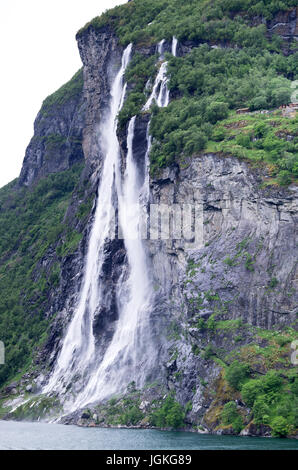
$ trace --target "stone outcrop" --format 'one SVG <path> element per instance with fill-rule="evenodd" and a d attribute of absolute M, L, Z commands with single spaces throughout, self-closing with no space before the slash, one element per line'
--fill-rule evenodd
<path fill-rule="evenodd" d="M 27 148 L 22 168 L 18 182 L 19 186 L 30 186 L 40 178 L 55 173 L 69 169 L 73 164 L 83 160 L 82 139 L 82 133 L 85 121 L 85 107 L 82 89 L 83 84 L 81 71 L 69 82 L 75 86 L 75 91 L 68 96 L 62 103 L 58 100 L 52 99 L 48 104 L 46 99 L 36 118 L 34 125 L 34 135 Z M 54 93 L 48 100 L 54 96 Z"/>
<path fill-rule="evenodd" d="M 282 37 L 283 39 L 298 40 L 298 7 L 286 11 L 282 11 L 275 15 L 272 20 L 267 20 L 267 28 L 269 33 L 272 34 L 274 33 Z"/>
<path fill-rule="evenodd" d="M 288 324 L 293 322 L 297 311 L 297 269 L 295 257 L 295 228 L 297 221 L 297 187 L 291 187 L 287 190 L 260 190 L 261 179 L 247 164 L 232 157 L 225 157 L 215 154 L 205 154 L 192 159 L 184 168 L 176 167 L 164 170 L 158 178 L 152 181 L 152 202 L 157 204 L 178 205 L 191 204 L 199 210 L 199 248 L 189 248 L 180 240 L 170 240 L 159 243 L 156 250 L 152 241 L 153 259 L 158 279 L 165 297 L 169 298 L 170 294 L 184 284 L 187 258 L 193 259 L 194 263 L 200 263 L 200 270 L 192 277 L 192 286 L 199 292 L 211 291 L 219 296 L 223 302 L 229 302 L 229 318 L 241 318 L 246 322 L 266 328 L 271 328 L 276 324 Z M 200 314 L 207 315 L 212 309 L 212 303 L 205 302 Z M 186 298 L 191 298 L 190 289 L 185 289 Z"/>

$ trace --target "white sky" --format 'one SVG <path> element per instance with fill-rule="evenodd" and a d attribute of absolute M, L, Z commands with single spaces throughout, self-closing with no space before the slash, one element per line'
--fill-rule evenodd
<path fill-rule="evenodd" d="M 26 147 L 33 134 L 33 123 L 44 99 L 72 77 L 75 72 L 82 66 L 77 47 L 75 36 L 76 32 L 90 20 L 105 10 L 126 2 L 127 0 L 59 0 L 44 1 L 38 0 L 0 0 L 0 58 L 1 62 L 0 91 L 0 188 L 19 175 Z"/>

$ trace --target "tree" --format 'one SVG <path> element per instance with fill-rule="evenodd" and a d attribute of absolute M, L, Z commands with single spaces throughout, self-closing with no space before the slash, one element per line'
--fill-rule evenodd
<path fill-rule="evenodd" d="M 246 404 L 250 407 L 252 407 L 253 406 L 257 396 L 259 395 L 262 390 L 262 384 L 260 380 L 250 380 L 250 381 L 246 383 L 242 386 L 241 393 L 242 398 Z"/>
<path fill-rule="evenodd" d="M 207 107 L 206 116 L 207 120 L 214 124 L 215 123 L 219 120 L 225 119 L 228 115 L 228 107 L 227 103 L 215 101 L 210 103 L 209 107 Z"/>
<path fill-rule="evenodd" d="M 235 432 L 239 433 L 243 428 L 243 420 L 237 410 L 237 406 L 235 402 L 234 401 L 230 401 L 224 405 L 224 407 L 221 413 L 221 417 L 223 424 L 228 425 L 232 425 L 233 428 Z"/>
<path fill-rule="evenodd" d="M 250 369 L 249 365 L 242 363 L 238 361 L 234 361 L 229 367 L 226 371 L 225 375 L 226 379 L 230 386 L 237 390 L 240 390 L 242 385 L 248 377 L 249 375 Z"/>
<path fill-rule="evenodd" d="M 275 437 L 286 437 L 289 433 L 291 428 L 287 421 L 284 417 L 280 416 L 276 416 L 271 422 L 272 434 Z"/>
<path fill-rule="evenodd" d="M 182 427 L 184 422 L 185 413 L 182 406 L 173 398 L 170 394 L 165 400 L 160 408 L 152 413 L 151 418 L 151 423 L 156 426 L 161 428 L 164 427 L 170 427 L 175 428 Z"/>
<path fill-rule="evenodd" d="M 259 396 L 256 400 L 253 406 L 253 412 L 254 422 L 257 424 L 268 424 L 269 417 L 270 411 L 264 396 Z"/>

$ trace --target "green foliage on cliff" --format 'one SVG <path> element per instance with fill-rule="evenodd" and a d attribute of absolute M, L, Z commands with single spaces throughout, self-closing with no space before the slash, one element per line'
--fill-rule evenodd
<path fill-rule="evenodd" d="M 241 386 L 245 381 L 249 375 L 250 367 L 246 364 L 241 363 L 238 361 L 234 361 L 227 370 L 226 373 L 226 379 L 230 386 L 231 386 L 237 390 L 241 389 Z"/>
<path fill-rule="evenodd" d="M 108 26 L 114 29 L 124 45 L 130 42 L 145 44 L 149 42 L 155 42 L 163 38 L 170 39 L 174 34 L 179 40 L 190 39 L 200 41 L 230 41 L 246 45 L 257 42 L 261 44 L 265 43 L 264 29 L 262 25 L 248 29 L 247 25 L 254 16 L 263 16 L 267 19 L 271 19 L 274 14 L 280 11 L 285 11 L 296 5 L 296 0 L 282 0 L 278 1 L 272 0 L 246 0 L 242 1 L 236 0 L 223 0 L 215 2 L 208 0 L 170 0 L 134 0 L 126 4 L 119 6 L 105 12 L 101 17 L 96 17 L 77 33 L 80 35 L 91 26 L 99 30 Z"/>
<path fill-rule="evenodd" d="M 294 431 L 298 426 L 298 397 L 296 386 L 298 380 L 295 368 L 291 369 L 276 370 L 272 369 L 263 375 L 258 375 L 252 370 L 250 365 L 244 362 L 235 361 L 225 370 L 225 377 L 228 383 L 236 390 L 240 390 L 242 402 L 251 410 L 251 417 L 255 424 L 262 425 L 261 424 L 270 426 L 275 436 L 284 436 Z M 222 415 L 223 424 L 232 424 L 233 420 L 237 418 L 235 405 L 227 404 L 224 408 Z"/>
<path fill-rule="evenodd" d="M 123 45 L 133 42 L 140 51 L 143 46 L 152 45 L 163 39 L 170 41 L 174 35 L 181 42 L 192 41 L 193 50 L 182 57 L 174 58 L 167 54 L 169 83 L 172 98 L 169 106 L 165 110 L 152 106 L 153 115 L 151 132 L 154 139 L 151 154 L 151 169 L 153 173 L 164 167 L 198 153 L 216 148 L 212 142 L 220 142 L 218 151 L 251 160 L 259 165 L 269 165 L 275 183 L 288 186 L 297 176 L 297 138 L 292 142 L 284 142 L 271 130 L 263 141 L 255 142 L 253 134 L 237 136 L 237 140 L 230 145 L 223 128 L 219 129 L 217 124 L 226 118 L 236 108 L 247 107 L 252 111 L 264 109 L 273 109 L 290 102 L 291 82 L 298 77 L 298 52 L 285 56 L 281 53 L 283 40 L 272 32 L 269 37 L 265 20 L 271 20 L 276 14 L 285 12 L 297 5 L 295 0 L 276 1 L 272 0 L 222 0 L 215 2 L 208 0 L 134 0 L 126 4 L 109 10 L 86 25 L 79 34 L 92 27 L 98 30 L 108 27 L 115 31 Z M 119 116 L 119 124 L 122 129 L 131 117 L 140 113 L 148 91 L 144 88 L 148 78 L 155 75 L 152 59 L 137 53 L 133 59 L 126 77 L 131 86 L 126 102 Z"/>
<path fill-rule="evenodd" d="M 82 166 L 78 165 L 67 171 L 49 176 L 41 180 L 31 189 L 16 187 L 16 180 L 0 190 L 0 340 L 4 342 L 6 356 L 5 365 L 0 365 L 0 386 L 24 367 L 28 367 L 33 353 L 37 346 L 46 339 L 46 334 L 49 321 L 44 315 L 45 307 L 51 290 L 59 284 L 60 274 L 60 260 L 58 256 L 51 256 L 49 265 L 43 266 L 41 261 L 49 248 L 62 240 L 71 233 L 70 228 L 63 224 L 64 215 L 69 203 L 72 192 L 78 181 Z M 72 248 L 74 243 L 72 238 Z"/>
<path fill-rule="evenodd" d="M 83 86 L 83 69 L 81 69 L 72 77 L 73 78 L 61 87 L 55 92 L 46 98 L 43 102 L 42 107 L 40 112 L 43 114 L 49 114 L 52 108 L 54 108 L 58 106 L 62 106 L 64 103 L 77 96 L 82 92 Z M 55 109 L 52 110 L 55 112 Z"/>
<path fill-rule="evenodd" d="M 172 395 L 169 395 L 164 401 L 162 405 L 155 411 L 152 412 L 150 419 L 151 424 L 160 428 L 170 427 L 171 428 L 176 428 L 183 427 L 184 422 L 185 412 L 182 406 L 176 401 Z"/>
<path fill-rule="evenodd" d="M 286 76 L 297 77 L 297 66 L 294 61 L 297 55 L 286 58 L 267 52 L 263 53 L 249 49 L 236 50 L 226 49 L 213 49 L 205 44 L 194 49 L 183 58 L 169 58 L 170 91 L 179 99 L 172 100 L 168 107 L 161 109 L 153 107 L 153 116 L 151 130 L 154 140 L 151 154 L 152 170 L 168 165 L 176 160 L 198 153 L 202 150 L 220 151 L 244 158 L 262 161 L 274 165 L 275 174 L 279 175 L 279 183 L 286 185 L 297 172 L 297 125 L 293 141 L 283 140 L 269 124 L 263 130 L 263 134 L 258 138 L 258 123 L 265 119 L 265 115 L 254 114 L 251 118 L 251 125 L 255 121 L 256 127 L 251 129 L 249 134 L 238 133 L 235 141 L 229 141 L 230 134 L 221 125 L 233 109 L 248 106 L 252 111 L 260 108 L 271 109 L 290 102 L 291 90 L 291 81 Z M 209 146 L 213 141 L 220 141 L 218 145 Z M 280 118 L 287 125 L 289 118 Z"/>
<path fill-rule="evenodd" d="M 229 134 L 219 124 L 240 107 L 248 107 L 251 112 L 266 109 L 272 110 L 290 102 L 291 82 L 298 77 L 298 52 L 284 56 L 282 52 L 282 39 L 276 35 L 269 36 L 264 18 L 269 21 L 278 13 L 287 11 L 296 5 L 295 0 L 273 1 L 223 0 L 216 2 L 209 0 L 187 0 L 183 3 L 178 0 L 135 0 L 112 9 L 90 22 L 78 34 L 82 34 L 91 26 L 98 30 L 112 27 L 123 45 L 133 42 L 139 51 L 144 47 L 156 44 L 161 39 L 171 40 L 174 35 L 182 42 L 192 41 L 192 51 L 181 57 L 166 56 L 168 63 L 169 86 L 171 93 L 171 104 L 164 110 L 152 105 L 152 115 L 151 132 L 154 139 L 151 152 L 151 165 L 152 173 L 176 161 L 184 161 L 188 157 L 206 150 L 221 152 L 250 160 L 259 165 L 268 166 L 276 184 L 287 185 L 297 177 L 297 137 L 292 141 L 284 141 L 268 128 L 266 136 L 257 137 L 252 132 L 248 135 L 239 134 L 234 141 L 229 142 Z M 133 115 L 140 114 L 148 93 L 145 85 L 151 76 L 151 83 L 158 71 L 154 64 L 155 56 L 148 57 L 137 51 L 133 58 L 126 75 L 129 85 L 129 92 L 124 106 L 119 115 L 119 124 L 122 129 Z M 258 123 L 258 115 L 252 117 Z"/>
<path fill-rule="evenodd" d="M 233 429 L 236 433 L 239 433 L 244 427 L 243 420 L 237 409 L 237 405 L 234 401 L 230 401 L 224 405 L 223 409 L 221 413 L 221 418 L 224 425 L 231 425 Z"/>
<path fill-rule="evenodd" d="M 273 184 L 286 185 L 298 178 L 298 161 L 297 157 L 298 145 L 298 138 L 297 131 L 298 117 L 291 119 L 282 116 L 280 111 L 273 112 L 275 113 L 238 115 L 232 112 L 229 118 L 217 124 L 214 129 L 212 136 L 207 146 L 208 151 L 219 152 L 229 155 L 233 155 L 251 162 L 256 166 L 266 165 L 270 178 L 266 184 Z M 217 135 L 221 136 L 218 142 Z"/>

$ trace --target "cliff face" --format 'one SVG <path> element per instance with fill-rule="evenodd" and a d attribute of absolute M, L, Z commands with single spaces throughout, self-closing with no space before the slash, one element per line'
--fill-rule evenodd
<path fill-rule="evenodd" d="M 157 294 L 159 306 L 157 318 L 161 319 L 171 339 L 163 342 L 162 362 L 167 372 L 167 384 L 170 389 L 174 389 L 183 403 L 192 402 L 193 406 L 189 418 L 191 423 L 204 416 L 203 423 L 212 430 L 219 421 L 214 420 L 209 424 L 207 412 L 214 400 L 210 391 L 213 385 L 220 396 L 216 380 L 220 378 L 220 367 L 206 356 L 206 347 L 219 359 L 226 361 L 228 354 L 256 341 L 251 330 L 241 327 L 225 331 L 218 325 L 213 334 L 206 326 L 215 313 L 215 322 L 227 322 L 237 320 L 241 323 L 267 329 L 278 328 L 294 324 L 297 313 L 297 263 L 295 253 L 297 214 L 297 188 L 292 188 L 288 191 L 267 192 L 260 189 L 260 177 L 244 162 L 214 154 L 205 154 L 191 160 L 187 165 L 166 170 L 158 178 L 151 181 L 152 202 L 156 204 L 177 205 L 190 204 L 201 209 L 201 246 L 190 250 L 181 240 L 171 241 L 150 242 L 150 246 L 155 282 L 159 289 Z M 176 327 L 177 338 L 171 337 L 171 330 Z M 217 406 L 228 401 L 228 393 L 221 403 L 219 398 Z M 198 327 L 201 321 L 203 328 Z"/>
<path fill-rule="evenodd" d="M 184 274 L 188 257 L 200 266 L 192 278 L 191 286 L 183 290 L 189 315 L 192 307 L 188 304 L 193 288 L 197 294 L 209 291 L 219 295 L 222 302 L 229 304 L 229 318 L 242 318 L 244 322 L 270 329 L 277 324 L 289 324 L 293 322 L 297 311 L 297 295 L 290 295 L 290 291 L 297 292 L 297 276 L 295 254 L 295 225 L 297 221 L 297 188 L 293 187 L 288 190 L 265 191 L 260 189 L 261 178 L 244 163 L 235 159 L 214 154 L 205 154 L 192 160 L 183 168 L 176 167 L 164 171 L 159 178 L 152 181 L 152 201 L 156 204 L 193 204 L 202 210 L 201 231 L 202 241 L 200 249 L 185 249 L 184 243 L 172 241 L 159 244 L 156 248 L 152 248 L 156 272 L 166 298 L 170 298 L 174 290 L 184 285 L 185 276 L 179 277 L 179 272 Z M 200 315 L 208 315 L 213 310 L 209 302 L 204 302 Z M 176 279 L 177 284 L 171 283 L 171 279 Z"/>
<path fill-rule="evenodd" d="M 201 242 L 192 249 L 182 239 L 146 241 L 155 292 L 155 301 L 151 316 L 151 324 L 159 356 L 154 373 L 167 392 L 175 391 L 178 400 L 184 405 L 191 402 L 192 406 L 187 415 L 189 426 L 201 424 L 211 432 L 219 424 L 218 415 L 212 416 L 213 410 L 222 409 L 224 403 L 235 397 L 222 381 L 223 366 L 229 354 L 253 343 L 262 344 L 251 328 L 273 329 L 293 325 L 297 312 L 297 263 L 295 254 L 297 213 L 297 189 L 294 185 L 286 189 L 260 189 L 263 176 L 260 170 L 253 170 L 248 163 L 219 153 L 203 152 L 181 164 L 175 164 L 150 179 L 150 203 L 169 206 L 190 204 L 198 209 Z M 39 369 L 23 380 L 20 390 L 34 377 L 37 392 L 44 382 L 61 346 L 62 337 L 75 308 L 80 288 L 89 235 L 94 213 L 97 186 L 100 179 L 102 158 L 98 147 L 99 128 L 109 101 L 111 79 L 118 69 L 123 49 L 113 31 L 107 27 L 97 32 L 92 26 L 78 36 L 78 44 L 83 64 L 83 90 L 78 86 L 62 104 L 54 101 L 43 107 L 35 122 L 35 134 L 27 149 L 19 182 L 23 186 L 29 186 L 43 176 L 69 168 L 72 164 L 85 158 L 85 166 L 64 220 L 83 235 L 75 253 L 63 257 L 60 281 L 46 316 L 57 312 L 44 347 L 40 349 L 36 363 Z M 118 317 L 116 298 L 117 281 L 125 274 L 127 266 L 123 241 L 107 242 L 106 257 L 102 275 L 105 280 L 104 305 L 96 314 L 94 333 L 103 354 L 113 334 L 115 321 Z M 276 16 L 267 26 L 269 31 L 274 30 L 287 39 L 297 37 L 297 11 Z M 140 166 L 144 165 L 148 115 L 137 118 L 134 145 L 134 157 Z M 83 222 L 77 216 L 77 209 L 89 199 L 92 207 Z M 195 44 L 190 41 L 179 45 L 178 55 L 187 54 Z M 124 165 L 126 148 L 126 133 L 120 135 L 122 155 Z M 236 329 L 225 330 L 222 325 L 233 324 L 236 319 L 240 321 Z M 155 53 L 155 47 L 137 49 L 146 55 Z M 50 261 L 51 255 L 49 251 L 40 264 L 46 266 Z M 268 369 L 259 362 L 256 366 L 264 374 Z M 215 328 L 206 326 L 215 317 Z M 222 394 L 217 403 L 213 393 Z M 75 415 L 70 421 L 77 422 L 79 416 Z"/>
<path fill-rule="evenodd" d="M 31 140 L 27 148 L 19 180 L 19 186 L 30 186 L 40 178 L 50 174 L 60 172 L 68 169 L 74 164 L 83 160 L 82 141 L 82 131 L 84 127 L 85 119 L 85 106 L 82 91 L 83 83 L 82 71 L 79 71 L 70 82 L 45 100 L 41 109 L 36 118 L 34 125 L 34 136 Z"/>
<path fill-rule="evenodd" d="M 97 33 L 91 26 L 87 31 L 77 37 L 80 55 L 83 63 L 84 89 L 83 93 L 86 104 L 86 118 L 83 133 L 83 146 L 85 158 L 92 166 L 94 172 L 98 166 L 98 161 L 101 161 L 101 157 L 98 153 L 98 140 L 99 124 L 104 118 L 104 112 L 109 101 L 110 85 L 111 79 L 117 72 L 121 60 L 122 48 L 118 45 L 118 40 L 112 30 L 106 28 Z"/>

